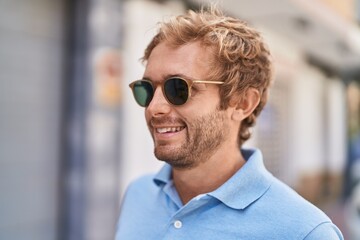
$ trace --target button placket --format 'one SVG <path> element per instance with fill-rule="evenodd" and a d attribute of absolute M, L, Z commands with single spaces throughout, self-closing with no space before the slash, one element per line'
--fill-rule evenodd
<path fill-rule="evenodd" d="M 175 220 L 173 224 L 176 229 L 180 229 L 182 226 L 182 222 L 179 220 Z"/>

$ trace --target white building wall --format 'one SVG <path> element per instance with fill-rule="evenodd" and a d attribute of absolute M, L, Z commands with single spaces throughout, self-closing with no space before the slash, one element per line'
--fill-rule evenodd
<path fill-rule="evenodd" d="M 327 126 L 327 130 L 326 134 L 327 138 L 326 157 L 327 155 L 327 167 L 330 173 L 338 174 L 342 174 L 345 167 L 346 157 L 347 153 L 346 140 L 347 122 L 346 115 L 347 117 L 346 94 L 346 88 L 343 82 L 339 79 L 328 79 L 326 91 L 327 91 L 327 96 L 326 107 L 327 111 L 326 116 Z"/>
<path fill-rule="evenodd" d="M 324 113 L 324 92 L 325 80 L 319 71 L 309 67 L 305 66 L 299 69 L 299 74 L 293 82 L 292 97 L 293 104 L 291 107 L 292 113 L 291 128 L 293 133 L 292 136 L 292 152 L 291 156 L 295 166 L 299 174 L 311 175 L 320 173 L 323 169 L 324 159 L 324 122 L 325 118 Z"/>

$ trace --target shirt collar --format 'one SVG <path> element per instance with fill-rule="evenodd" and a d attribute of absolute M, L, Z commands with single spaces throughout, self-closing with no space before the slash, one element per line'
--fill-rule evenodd
<path fill-rule="evenodd" d="M 243 149 L 241 150 L 246 162 L 232 177 L 216 190 L 207 194 L 217 199 L 229 207 L 236 209 L 244 209 L 263 195 L 269 188 L 271 184 L 271 174 L 266 169 L 263 162 L 263 158 L 260 150 L 256 149 Z M 163 186 L 170 182 L 172 177 L 171 171 L 172 172 L 170 164 L 165 164 L 161 170 L 155 175 L 154 180 L 155 184 L 159 186 Z"/>
<path fill-rule="evenodd" d="M 208 194 L 209 195 L 215 197 L 229 207 L 236 209 L 244 209 L 252 203 L 261 197 L 269 188 L 271 184 L 271 175 L 266 169 L 263 162 L 263 158 L 260 150 L 256 149 L 243 149 L 242 153 L 246 161 L 246 162 L 232 177 L 216 190 Z"/>
<path fill-rule="evenodd" d="M 172 177 L 172 170 L 170 165 L 169 164 L 165 164 L 157 174 L 155 175 L 154 180 L 155 184 L 160 187 L 164 185 L 170 181 Z"/>

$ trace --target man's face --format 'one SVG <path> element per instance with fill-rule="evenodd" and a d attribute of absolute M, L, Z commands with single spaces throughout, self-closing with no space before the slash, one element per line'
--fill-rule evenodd
<path fill-rule="evenodd" d="M 191 92 L 191 96 L 185 105 L 175 106 L 168 103 L 163 94 L 161 84 L 170 77 L 177 76 L 187 79 L 208 80 L 207 75 L 210 69 L 210 55 L 208 51 L 195 42 L 180 47 L 174 48 L 165 43 L 160 44 L 154 48 L 148 60 L 144 76 L 144 78 L 151 80 L 156 87 L 153 99 L 145 111 L 147 124 L 154 141 L 154 152 L 156 157 L 160 160 L 166 161 L 175 168 L 193 168 L 210 157 L 215 152 L 224 145 L 226 141 L 230 141 L 228 137 L 230 129 L 229 123 L 230 119 L 229 113 L 225 110 L 219 110 L 219 86 L 212 84 L 194 84 Z"/>

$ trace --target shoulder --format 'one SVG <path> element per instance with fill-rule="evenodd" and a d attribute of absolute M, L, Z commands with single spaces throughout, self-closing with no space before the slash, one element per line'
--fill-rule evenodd
<path fill-rule="evenodd" d="M 301 196 L 291 188 L 279 180 L 274 178 L 270 187 L 259 203 L 264 206 L 262 207 L 272 209 L 267 211 L 271 218 L 276 221 L 276 225 L 283 225 L 292 233 L 294 237 L 297 236 L 297 239 L 343 239 L 340 231 L 332 222 L 328 216 L 324 212 Z M 327 236 L 325 237 L 319 237 L 321 236 Z"/>
<path fill-rule="evenodd" d="M 151 204 L 152 204 L 156 195 L 157 188 L 153 180 L 153 175 L 147 175 L 140 177 L 132 182 L 131 182 L 126 190 L 125 194 L 122 199 L 120 213 L 121 211 L 121 217 L 128 216 L 136 213 L 137 212 L 141 213 L 144 209 L 151 208 Z"/>
<path fill-rule="evenodd" d="M 127 188 L 125 195 L 125 199 L 126 198 L 133 196 L 134 196 L 148 195 L 150 190 L 150 192 L 156 188 L 156 186 L 153 180 L 154 178 L 154 174 L 148 174 L 138 178 L 131 182 Z"/>
<path fill-rule="evenodd" d="M 274 178 L 270 187 L 266 193 L 263 197 L 262 201 L 272 206 L 275 210 L 273 214 L 278 217 L 286 219 L 291 218 L 297 219 L 301 222 L 306 222 L 307 226 L 312 224 L 315 226 L 320 222 L 326 222 L 330 220 L 324 212 L 298 194 L 298 193 L 288 186 L 279 180 Z"/>
<path fill-rule="evenodd" d="M 141 186 L 146 185 L 154 184 L 154 181 L 153 181 L 155 174 L 148 174 L 141 176 L 137 178 L 131 182 L 128 188 L 136 188 Z"/>
<path fill-rule="evenodd" d="M 154 224 L 151 224 L 155 216 L 157 216 L 156 213 L 157 208 L 153 208 L 156 206 L 156 193 L 157 189 L 156 185 L 153 180 L 155 175 L 146 175 L 141 177 L 140 177 L 130 183 L 122 200 L 117 228 L 116 239 L 157 239 L 153 235 L 157 232 L 151 232 L 150 228 L 154 228 Z"/>
<path fill-rule="evenodd" d="M 316 240 L 320 239 L 335 240 L 342 240 L 344 239 L 341 232 L 333 223 L 329 222 L 324 222 L 326 223 L 322 223 L 315 227 L 304 239 L 305 240 Z"/>

